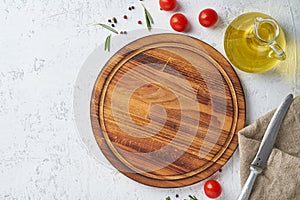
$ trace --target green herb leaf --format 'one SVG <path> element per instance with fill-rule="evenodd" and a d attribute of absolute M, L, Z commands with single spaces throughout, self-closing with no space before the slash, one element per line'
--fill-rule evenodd
<path fill-rule="evenodd" d="M 104 50 L 107 50 L 109 53 L 110 50 L 110 46 L 111 34 L 106 37 Z"/>
<path fill-rule="evenodd" d="M 168 196 L 167 198 L 166 196 L 166 200 L 170 200 L 172 199 Z"/>
<path fill-rule="evenodd" d="M 107 29 L 117 34 L 118 34 L 118 31 L 117 31 L 111 27 L 105 24 L 99 23 L 95 25 L 103 26 L 102 27 Z"/>
<path fill-rule="evenodd" d="M 152 24 L 154 23 L 154 21 L 151 15 L 147 9 L 145 9 L 145 13 L 146 11 L 147 16 Z"/>
<path fill-rule="evenodd" d="M 146 23 L 148 30 L 151 30 L 151 24 L 149 18 L 148 19 L 147 15 L 145 11 L 145 17 Z"/>
<path fill-rule="evenodd" d="M 148 10 L 147 10 L 143 4 L 142 5 L 144 9 L 144 11 L 146 23 L 148 30 L 151 30 L 151 24 L 155 23 L 154 22 L 154 21 L 151 15 Z"/>
<path fill-rule="evenodd" d="M 195 196 L 189 195 L 190 200 L 198 200 Z"/>

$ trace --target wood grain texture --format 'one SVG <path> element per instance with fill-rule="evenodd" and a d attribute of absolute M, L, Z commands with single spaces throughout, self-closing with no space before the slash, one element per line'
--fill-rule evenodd
<path fill-rule="evenodd" d="M 96 81 L 91 99 L 91 118 L 93 131 L 97 142 L 102 151 L 109 161 L 120 171 L 127 176 L 141 183 L 158 187 L 177 187 L 189 185 L 202 180 L 211 175 L 226 163 L 237 147 L 237 131 L 243 127 L 245 122 L 245 103 L 242 87 L 235 72 L 227 60 L 212 47 L 201 41 L 191 37 L 175 34 L 158 34 L 139 39 L 122 48 L 107 62 Z"/>

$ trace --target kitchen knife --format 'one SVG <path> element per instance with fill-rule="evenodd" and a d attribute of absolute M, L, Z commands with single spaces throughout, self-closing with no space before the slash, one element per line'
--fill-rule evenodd
<path fill-rule="evenodd" d="M 281 104 L 276 111 L 273 116 L 266 130 L 261 143 L 259 147 L 258 151 L 253 161 L 250 166 L 250 174 L 242 189 L 240 196 L 239 195 L 238 200 L 246 200 L 249 198 L 254 183 L 257 175 L 261 173 L 266 166 L 267 164 L 268 159 L 270 155 L 276 139 L 279 129 L 287 111 L 293 100 L 293 95 L 289 94 Z"/>

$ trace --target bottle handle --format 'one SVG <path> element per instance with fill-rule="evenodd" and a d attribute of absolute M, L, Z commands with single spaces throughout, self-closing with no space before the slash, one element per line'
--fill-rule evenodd
<path fill-rule="evenodd" d="M 283 49 L 280 47 L 276 41 L 275 41 L 271 44 L 269 44 L 269 46 L 273 51 L 275 54 L 275 58 L 279 59 L 280 60 L 284 60 L 286 59 L 286 55 Z"/>

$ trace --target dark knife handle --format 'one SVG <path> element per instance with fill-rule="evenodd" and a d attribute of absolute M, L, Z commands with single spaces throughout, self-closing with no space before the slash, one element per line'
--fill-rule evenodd
<path fill-rule="evenodd" d="M 243 187 L 239 197 L 238 196 L 238 200 L 248 200 L 249 196 L 250 196 L 252 188 L 256 179 L 257 175 L 261 173 L 262 171 L 262 169 L 252 166 L 250 168 L 250 176 L 249 174 L 248 178 Z"/>

